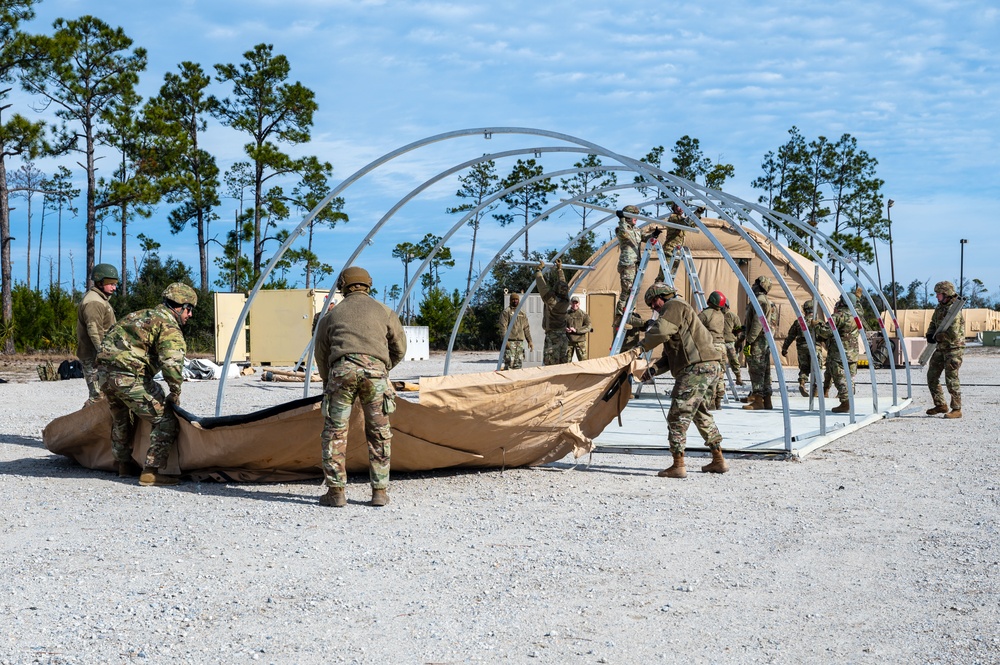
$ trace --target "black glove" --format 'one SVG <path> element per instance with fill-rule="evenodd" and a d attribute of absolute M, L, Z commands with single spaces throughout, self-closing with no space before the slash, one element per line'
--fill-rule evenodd
<path fill-rule="evenodd" d="M 931 332 L 926 335 L 926 339 L 929 344 L 935 344 L 936 342 L 935 337 L 935 333 Z"/>
<path fill-rule="evenodd" d="M 622 210 L 616 210 L 616 215 L 619 220 L 623 220 L 624 218 L 624 214 Z"/>
<path fill-rule="evenodd" d="M 657 227 L 653 229 L 652 233 L 652 237 L 657 238 L 662 234 L 663 230 L 662 228 Z"/>

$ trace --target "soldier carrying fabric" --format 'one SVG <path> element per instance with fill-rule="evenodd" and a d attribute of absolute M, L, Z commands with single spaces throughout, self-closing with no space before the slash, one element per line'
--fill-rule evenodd
<path fill-rule="evenodd" d="M 659 314 L 644 337 L 642 347 L 646 352 L 663 343 L 662 356 L 645 370 L 642 379 L 648 380 L 669 369 L 675 380 L 668 415 L 668 438 L 673 460 L 673 465 L 657 474 L 661 477 L 686 478 L 685 450 L 687 429 L 693 421 L 712 453 L 712 462 L 702 467 L 702 471 L 708 473 L 726 473 L 729 467 L 723 456 L 721 445 L 722 437 L 708 408 L 714 397 L 721 369 L 722 354 L 714 347 L 711 334 L 698 319 L 692 307 L 676 297 L 676 290 L 663 283 L 656 283 L 647 289 L 644 297 L 646 304 Z"/>
<path fill-rule="evenodd" d="M 824 378 L 824 386 L 831 382 L 837 389 L 837 394 L 840 404 L 830 410 L 834 413 L 848 413 L 850 409 L 850 398 L 843 364 L 830 324 L 817 328 L 817 337 L 826 344 L 828 350 Z M 837 331 L 843 345 L 852 382 L 857 372 L 859 353 L 858 347 L 860 331 L 843 295 L 835 305 L 832 317 L 833 326 Z M 856 306 L 856 296 L 848 292 L 847 297 Z"/>
<path fill-rule="evenodd" d="M 503 369 L 519 369 L 523 367 L 524 347 L 525 341 L 530 351 L 534 350 L 529 323 L 525 312 L 519 311 L 510 330 L 510 334 L 504 352 Z M 520 295 L 516 293 L 510 295 L 509 306 L 502 311 L 499 322 L 499 331 L 502 338 L 506 333 L 511 320 L 520 302 Z"/>
<path fill-rule="evenodd" d="M 747 363 L 751 384 L 751 390 L 747 403 L 743 408 L 747 410 L 773 409 L 772 399 L 770 353 L 767 335 L 776 326 L 777 308 L 773 306 L 767 296 L 773 282 L 768 276 L 758 276 L 751 288 L 756 298 L 759 306 L 765 317 L 766 327 L 762 324 L 753 308 L 748 308 L 744 328 L 744 352 L 747 357 Z"/>
<path fill-rule="evenodd" d="M 570 309 L 567 315 L 566 329 L 568 341 L 568 349 L 566 362 L 573 362 L 574 354 L 582 361 L 587 360 L 587 334 L 593 331 L 592 321 L 586 311 L 580 309 L 580 302 L 579 297 L 574 295 L 571 299 Z"/>
<path fill-rule="evenodd" d="M 366 269 L 352 266 L 344 269 L 338 281 L 338 287 L 344 295 L 343 300 L 320 320 L 316 333 L 316 363 L 324 388 L 323 404 L 322 461 L 327 494 L 320 498 L 320 505 L 338 507 L 346 506 L 346 454 L 349 422 L 354 401 L 359 400 L 364 413 L 365 429 L 369 455 L 369 478 L 372 489 L 371 505 L 379 507 L 387 505 L 391 449 L 390 415 L 395 411 L 395 394 L 388 377 L 389 371 L 406 356 L 406 333 L 396 313 L 370 296 L 372 280 Z"/>
<path fill-rule="evenodd" d="M 181 329 L 189 320 L 197 303 L 197 292 L 190 286 L 177 282 L 169 285 L 162 294 L 162 303 L 154 308 L 141 310 L 128 314 L 106 334 L 97 357 L 98 374 L 101 388 L 107 398 L 112 417 L 112 450 L 120 477 L 139 475 L 139 484 L 143 486 L 177 485 L 179 478 L 158 473 L 167 463 L 171 446 L 176 440 L 179 425 L 172 407 L 180 405 L 186 343 Z M 130 424 L 132 415 L 149 422 L 152 428 L 149 447 L 141 473 L 132 458 L 132 434 Z M 153 377 L 160 371 L 169 389 L 167 396 Z"/>
<path fill-rule="evenodd" d="M 965 327 L 964 316 L 960 311 L 946 331 L 937 332 L 957 294 L 952 283 L 947 280 L 935 284 L 934 290 L 939 303 L 932 316 L 926 336 L 928 343 L 936 343 L 936 347 L 928 362 L 927 371 L 927 382 L 935 406 L 925 412 L 929 415 L 944 414 L 947 419 L 962 418 L 962 400 L 959 371 L 963 361 L 965 342 Z M 944 397 L 944 393 L 939 381 L 943 372 L 945 376 L 945 383 L 951 398 L 951 410 L 949 413 Z"/>
<path fill-rule="evenodd" d="M 561 260 L 556 260 L 555 265 L 555 285 L 551 289 L 547 284 L 543 275 L 544 261 L 540 261 L 536 273 L 536 288 L 541 297 L 544 304 L 543 319 L 543 329 L 545 333 L 545 338 L 543 352 L 543 364 L 547 366 L 565 363 L 568 351 L 568 339 L 566 331 L 566 322 L 570 303 L 568 285 L 563 275 Z"/>
<path fill-rule="evenodd" d="M 725 393 L 725 367 L 726 351 L 724 339 L 725 317 L 723 309 L 727 302 L 723 293 L 715 291 L 708 296 L 707 307 L 698 313 L 698 318 L 711 334 L 714 348 L 721 354 L 719 379 L 715 391 L 714 397 L 710 402 L 709 409 L 722 409 L 722 403 Z"/>
<path fill-rule="evenodd" d="M 625 306 L 633 288 L 641 256 L 642 246 L 650 238 L 658 237 L 661 232 L 660 228 L 654 227 L 645 232 L 641 232 L 636 226 L 636 217 L 640 212 L 638 207 L 634 205 L 629 205 L 616 212 L 619 221 L 616 231 L 616 236 L 619 246 L 619 255 L 618 270 L 620 278 L 620 291 L 616 307 L 619 315 L 624 311 Z"/>
<path fill-rule="evenodd" d="M 95 266 L 91 275 L 93 285 L 85 294 L 78 308 L 76 329 L 77 345 L 77 355 L 81 362 L 89 395 L 87 403 L 95 402 L 103 397 L 97 375 L 96 359 L 105 335 L 116 322 L 115 313 L 109 302 L 110 296 L 116 292 L 119 279 L 118 272 L 114 265 L 101 263 Z"/>

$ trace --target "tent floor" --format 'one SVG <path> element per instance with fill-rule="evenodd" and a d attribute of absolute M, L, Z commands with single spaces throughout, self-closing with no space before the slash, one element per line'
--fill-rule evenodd
<path fill-rule="evenodd" d="M 809 399 L 799 396 L 796 385 L 789 385 L 789 419 L 791 435 L 791 450 L 786 448 L 785 429 L 780 395 L 776 389 L 773 396 L 774 410 L 747 411 L 729 395 L 721 410 L 711 412 L 723 437 L 724 452 L 800 457 L 883 418 L 897 416 L 911 403 L 911 399 L 901 398 L 896 406 L 891 404 L 891 392 L 884 396 L 885 386 L 879 388 L 879 412 L 874 411 L 869 385 L 857 385 L 854 415 L 830 413 L 830 409 L 840 403 L 835 397 L 826 399 L 825 433 L 821 425 L 817 399 L 813 401 L 813 410 L 809 410 Z M 595 440 L 595 452 L 635 454 L 656 454 L 669 455 L 666 426 L 666 414 L 669 410 L 672 381 L 659 381 L 655 392 L 649 384 L 645 385 L 639 396 L 631 399 L 621 416 L 622 426 L 613 421 Z M 688 430 L 687 450 L 695 452 L 708 450 L 693 423 Z"/>

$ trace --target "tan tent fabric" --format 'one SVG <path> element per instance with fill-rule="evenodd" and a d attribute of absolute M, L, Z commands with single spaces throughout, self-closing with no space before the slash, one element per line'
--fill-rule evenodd
<path fill-rule="evenodd" d="M 418 471 L 458 467 L 491 467 L 535 465 L 561 458 L 571 452 L 578 456 L 592 450 L 594 438 L 621 413 L 630 395 L 629 387 L 615 389 L 634 364 L 628 354 L 570 364 L 510 371 L 422 379 L 419 404 L 399 398 L 393 419 L 392 464 L 393 471 Z M 275 407 L 244 417 L 200 420 L 181 412 L 179 440 L 165 471 L 187 473 L 197 478 L 242 481 L 283 481 L 321 477 L 320 437 L 323 425 L 318 396 Z M 110 414 L 104 401 L 52 421 L 43 431 L 43 441 L 49 451 L 71 457 L 86 467 L 110 471 L 116 469 L 110 448 Z M 348 445 L 348 471 L 367 471 L 367 453 L 361 412 L 354 409 Z M 148 446 L 149 426 L 141 421 L 136 433 L 134 458 L 141 461 Z"/>
<path fill-rule="evenodd" d="M 967 338 L 975 338 L 980 332 L 1000 330 L 1000 312 L 983 308 L 963 309 L 966 325 L 965 334 Z M 896 318 L 904 337 L 925 337 L 934 309 L 914 309 L 896 311 Z M 886 329 L 891 335 L 895 335 L 895 327 L 890 316 L 883 312 L 883 322 Z"/>

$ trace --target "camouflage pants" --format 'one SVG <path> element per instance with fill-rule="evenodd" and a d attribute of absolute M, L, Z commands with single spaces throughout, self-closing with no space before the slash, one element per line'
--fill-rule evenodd
<path fill-rule="evenodd" d="M 348 429 L 353 404 L 358 399 L 364 412 L 365 430 L 369 455 L 369 476 L 372 487 L 376 489 L 387 489 L 389 480 L 392 433 L 388 416 L 395 411 L 395 394 L 388 379 L 388 370 L 382 361 L 370 356 L 358 354 L 349 354 L 332 363 L 326 382 L 322 406 L 324 417 L 324 428 L 322 434 L 322 461 L 325 483 L 329 487 L 345 487 L 347 483 L 346 460 Z"/>
<path fill-rule="evenodd" d="M 740 372 L 741 364 L 739 355 L 734 342 L 725 342 L 726 357 L 730 368 L 736 377 L 740 377 Z"/>
<path fill-rule="evenodd" d="M 620 292 L 617 304 L 617 310 L 619 313 L 624 311 L 625 306 L 633 288 L 637 272 L 637 264 L 631 264 L 629 265 L 618 265 L 618 269 L 620 280 Z"/>
<path fill-rule="evenodd" d="M 507 369 L 522 369 L 525 352 L 525 342 L 522 340 L 513 340 L 509 339 L 504 351 L 503 366 Z"/>
<path fill-rule="evenodd" d="M 770 350 L 766 338 L 762 333 L 751 346 L 751 353 L 747 360 L 748 371 L 751 383 L 751 394 L 766 396 L 772 395 L 771 380 Z"/>
<path fill-rule="evenodd" d="M 713 401 L 721 367 L 720 363 L 712 361 L 693 364 L 686 367 L 676 379 L 671 395 L 672 402 L 667 416 L 669 445 L 672 453 L 683 453 L 686 445 L 686 436 L 689 426 L 693 422 L 711 450 L 721 449 L 722 438 L 713 418 L 708 409 L 709 403 Z"/>
<path fill-rule="evenodd" d="M 580 361 L 584 361 L 588 359 L 586 345 L 586 341 L 572 342 L 574 341 L 568 341 L 566 361 L 568 363 L 574 361 L 574 353 Z"/>
<path fill-rule="evenodd" d="M 846 377 L 838 351 L 830 354 L 827 359 L 826 368 L 824 375 L 824 389 L 828 388 L 831 384 L 835 386 L 837 390 L 837 395 L 841 402 L 845 402 L 849 400 Z M 848 357 L 849 369 L 852 385 L 857 372 L 858 363 L 856 358 Z"/>
<path fill-rule="evenodd" d="M 88 402 L 96 402 L 103 398 L 104 396 L 101 390 L 99 377 L 95 360 L 88 360 L 80 359 L 85 380 L 89 393 Z"/>
<path fill-rule="evenodd" d="M 797 348 L 798 364 L 798 383 L 800 387 L 804 389 L 808 387 L 812 369 L 811 358 L 808 351 L 808 348 L 802 349 Z"/>
<path fill-rule="evenodd" d="M 941 351 L 936 349 L 928 362 L 927 371 L 927 381 L 935 406 L 946 406 L 943 390 L 939 382 L 942 372 L 945 376 L 945 383 L 951 398 L 951 410 L 962 410 L 961 386 L 959 380 L 959 370 L 963 361 L 964 350 L 960 349 L 948 351 Z"/>
<path fill-rule="evenodd" d="M 565 363 L 568 351 L 568 338 L 565 332 L 557 330 L 558 331 L 546 331 L 545 336 L 543 359 L 543 364 L 547 366 L 561 364 Z"/>
<path fill-rule="evenodd" d="M 125 462 L 131 459 L 133 441 L 132 414 L 151 424 L 150 444 L 144 466 L 160 468 L 167 464 L 170 447 L 176 440 L 179 426 L 172 409 L 166 404 L 164 391 L 161 386 L 148 376 L 141 379 L 133 374 L 102 370 L 98 371 L 100 384 L 107 399 L 112 418 L 112 451 L 116 461 Z"/>
<path fill-rule="evenodd" d="M 723 359 L 719 361 L 719 376 L 715 393 L 715 398 L 720 401 L 724 398 L 726 391 L 726 351 L 724 343 L 714 343 L 715 349 L 721 353 Z"/>

